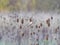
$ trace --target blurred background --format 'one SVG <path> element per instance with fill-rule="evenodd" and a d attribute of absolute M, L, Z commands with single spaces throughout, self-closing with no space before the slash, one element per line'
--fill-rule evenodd
<path fill-rule="evenodd" d="M 60 0 L 0 0 L 0 11 L 6 10 L 9 11 L 19 11 L 21 10 L 26 11 L 60 11 Z"/>

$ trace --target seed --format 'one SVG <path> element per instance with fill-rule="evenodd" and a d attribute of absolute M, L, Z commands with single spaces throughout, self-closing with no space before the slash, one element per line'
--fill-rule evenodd
<path fill-rule="evenodd" d="M 53 19 L 53 17 L 50 18 Z"/>
<path fill-rule="evenodd" d="M 22 29 L 22 26 L 20 26 L 20 29 Z"/>
<path fill-rule="evenodd" d="M 37 28 L 38 28 L 37 24 L 36 27 Z"/>
<path fill-rule="evenodd" d="M 39 27 L 40 29 L 40 26 Z"/>
<path fill-rule="evenodd" d="M 50 19 L 49 19 L 47 20 L 46 21 L 46 22 L 49 28 L 50 26 Z"/>
<path fill-rule="evenodd" d="M 31 34 L 32 36 L 32 33 Z"/>
<path fill-rule="evenodd" d="M 54 39 L 57 40 L 57 38 Z"/>
<path fill-rule="evenodd" d="M 40 32 L 40 30 L 37 31 Z"/>
<path fill-rule="evenodd" d="M 47 18 L 46 23 L 50 23 L 50 19 L 48 19 Z"/>
<path fill-rule="evenodd" d="M 39 40 L 37 39 L 36 39 L 37 41 Z"/>
<path fill-rule="evenodd" d="M 30 17 L 30 22 L 32 22 L 32 19 Z"/>
<path fill-rule="evenodd" d="M 24 33 L 22 33 L 22 36 L 24 36 Z"/>
<path fill-rule="evenodd" d="M 42 23 L 40 23 L 41 28 L 42 27 Z"/>
<path fill-rule="evenodd" d="M 22 25 L 24 22 L 23 18 L 21 21 Z"/>
<path fill-rule="evenodd" d="M 19 22 L 19 19 L 17 19 L 17 22 Z"/>
<path fill-rule="evenodd" d="M 35 34 L 35 32 L 32 33 Z"/>
<path fill-rule="evenodd" d="M 48 27 L 50 27 L 50 23 L 48 23 Z"/>

